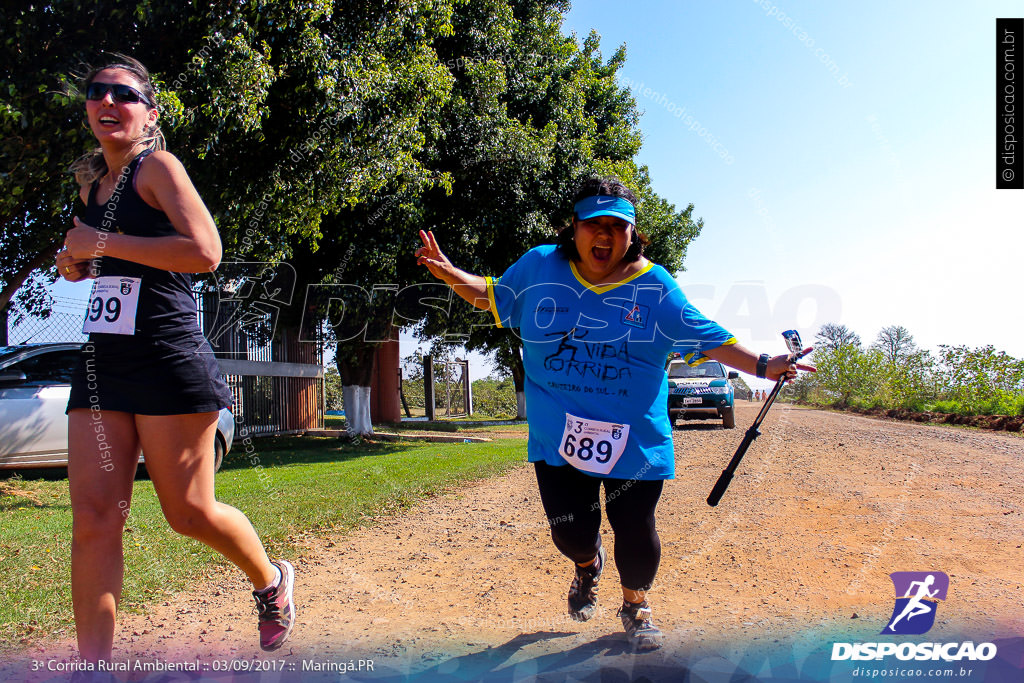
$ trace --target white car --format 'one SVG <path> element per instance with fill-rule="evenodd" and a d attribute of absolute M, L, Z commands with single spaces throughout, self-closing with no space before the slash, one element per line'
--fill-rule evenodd
<path fill-rule="evenodd" d="M 71 376 L 77 362 L 81 343 L 44 343 L 0 348 L 0 469 L 48 467 L 67 467 L 68 445 L 68 421 L 65 412 L 69 396 Z M 215 470 L 219 470 L 224 456 L 231 448 L 234 431 L 234 418 L 230 410 L 224 408 L 220 413 L 213 457 Z"/>

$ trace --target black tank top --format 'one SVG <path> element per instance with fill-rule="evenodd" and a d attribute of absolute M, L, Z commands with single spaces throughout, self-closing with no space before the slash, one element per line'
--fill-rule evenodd
<path fill-rule="evenodd" d="M 163 270 L 133 262 L 110 257 L 100 257 L 96 262 L 99 276 L 141 277 L 141 286 L 135 322 L 135 337 L 165 340 L 193 336 L 199 333 L 196 302 L 193 296 L 191 275 Z M 99 182 L 94 182 L 90 190 L 83 220 L 86 224 L 103 231 L 143 237 L 164 237 L 178 234 L 165 213 L 147 204 L 138 194 L 135 187 L 135 180 L 140 164 L 153 150 L 145 150 L 133 159 L 124 178 L 119 173 L 114 192 L 105 204 L 97 204 L 96 198 Z M 125 341 L 127 336 L 93 332 L 90 336 L 91 341 Z"/>

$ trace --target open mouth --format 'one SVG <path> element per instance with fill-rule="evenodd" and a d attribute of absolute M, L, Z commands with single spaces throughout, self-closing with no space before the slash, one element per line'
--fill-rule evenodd
<path fill-rule="evenodd" d="M 610 259 L 612 250 L 611 247 L 595 246 L 592 249 L 592 254 L 597 261 L 605 262 Z"/>
<path fill-rule="evenodd" d="M 99 125 L 106 127 L 110 127 L 115 126 L 119 124 L 119 120 L 111 116 L 102 116 L 98 118 Z"/>

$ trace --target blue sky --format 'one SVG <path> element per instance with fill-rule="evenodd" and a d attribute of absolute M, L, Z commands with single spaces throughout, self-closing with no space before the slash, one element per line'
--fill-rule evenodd
<path fill-rule="evenodd" d="M 593 28 L 600 33 L 605 58 L 624 42 L 628 51 L 620 82 L 631 87 L 641 109 L 645 143 L 638 161 L 649 166 L 656 191 L 681 208 L 691 201 L 706 226 L 692 246 L 679 281 L 693 302 L 757 351 L 784 352 L 780 331 L 794 326 L 809 341 L 823 322 L 845 323 L 869 344 L 883 326 L 899 324 L 909 329 L 921 347 L 935 349 L 939 344 L 992 345 L 1015 356 L 1024 356 L 1024 328 L 1019 307 L 1024 191 L 995 190 L 995 17 L 1021 16 L 1021 3 L 830 3 L 753 1 L 620 3 L 594 0 L 575 3 L 563 27 L 582 38 Z"/>

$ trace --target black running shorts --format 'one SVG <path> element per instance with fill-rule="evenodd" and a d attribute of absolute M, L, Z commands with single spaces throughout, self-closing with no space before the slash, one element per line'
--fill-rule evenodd
<path fill-rule="evenodd" d="M 67 411 L 78 408 L 116 411 L 146 415 L 170 415 L 215 412 L 232 405 L 230 390 L 221 377 L 219 366 L 207 340 L 198 332 L 167 340 L 115 335 L 97 335 L 83 346 L 78 364 L 73 375 Z"/>

